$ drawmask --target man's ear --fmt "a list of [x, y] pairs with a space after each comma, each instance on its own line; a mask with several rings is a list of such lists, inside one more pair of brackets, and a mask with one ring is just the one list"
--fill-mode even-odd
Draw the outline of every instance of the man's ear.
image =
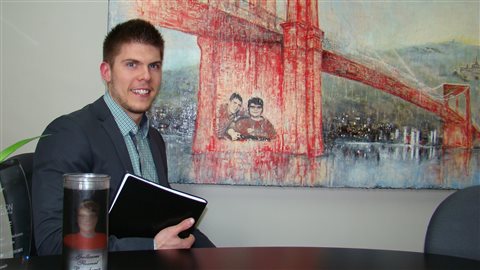
[[100, 70], [101, 76], [104, 81], [108, 83], [111, 81], [111, 70], [110, 63], [109, 65], [106, 61], [102, 62], [100, 66]]

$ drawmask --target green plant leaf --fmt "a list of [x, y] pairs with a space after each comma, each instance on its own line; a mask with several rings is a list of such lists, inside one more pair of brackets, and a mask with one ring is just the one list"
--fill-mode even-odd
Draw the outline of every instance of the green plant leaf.
[[45, 134], [47, 135], [43, 135], [30, 138], [21, 140], [11, 145], [0, 152], [0, 162], [2, 162], [9, 156], [18, 149], [24, 145], [34, 140], [38, 139], [42, 137], [48, 136], [50, 134]]

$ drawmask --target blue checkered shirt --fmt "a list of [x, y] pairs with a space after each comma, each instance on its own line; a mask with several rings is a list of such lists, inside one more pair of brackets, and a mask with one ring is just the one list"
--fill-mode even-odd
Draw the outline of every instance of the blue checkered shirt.
[[104, 95], [104, 99], [114, 118], [118, 126], [126, 144], [134, 172], [133, 173], [154, 182], [158, 183], [158, 178], [155, 165], [148, 140], [149, 122], [148, 118], [144, 115], [138, 127], [135, 123], [117, 103], [113, 99], [109, 94], [107, 90]]

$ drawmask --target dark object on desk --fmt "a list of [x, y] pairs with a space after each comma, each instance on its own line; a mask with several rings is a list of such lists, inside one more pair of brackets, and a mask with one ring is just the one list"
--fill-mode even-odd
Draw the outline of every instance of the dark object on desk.
[[433, 214], [428, 226], [425, 243], [425, 253], [437, 254], [461, 257], [471, 259], [480, 260], [480, 186], [473, 186], [455, 192], [446, 198], [437, 208]]
[[[128, 237], [147, 237], [152, 238], [161, 230], [169, 226], [175, 225], [187, 218], [193, 217], [197, 223], [208, 202], [202, 198], [198, 197], [153, 183], [140, 177], [130, 174], [126, 174], [124, 178], [117, 194], [109, 210], [109, 234], [114, 235], [119, 238]], [[194, 230], [195, 224], [190, 229], [179, 234], [179, 236], [185, 238]]]
[[[480, 261], [471, 260], [457, 257], [400, 251], [338, 248], [290, 247], [252, 247], [250, 248], [221, 248], [185, 249], [109, 252], [108, 257], [108, 269], [117, 270], [185, 269], [209, 270], [214, 269], [247, 269], [251, 270], [260, 269], [311, 269], [320, 270], [324, 269], [347, 270], [394, 270], [398, 269], [405, 270], [440, 270], [444, 269], [453, 270], [475, 270], [480, 269]], [[27, 261], [18, 258], [5, 260], [8, 265], [6, 269], [51, 270], [62, 270], [62, 255], [42, 256], [34, 257]]]
[[[33, 162], [33, 153], [26, 153], [14, 156], [0, 164], [0, 181], [6, 206], [6, 215], [0, 215], [1, 218], [6, 217], [11, 224], [12, 248], [14, 257], [18, 257], [36, 255], [33, 237], [32, 215], [31, 204], [31, 182]], [[7, 239], [0, 239], [1, 243]]]

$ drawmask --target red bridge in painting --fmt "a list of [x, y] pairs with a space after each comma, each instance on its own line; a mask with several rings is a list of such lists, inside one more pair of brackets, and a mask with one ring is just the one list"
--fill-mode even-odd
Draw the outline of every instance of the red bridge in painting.
[[[280, 19], [276, 10], [276, 1], [270, 0], [186, 0], [166, 1], [137, 1], [137, 15], [159, 26], [195, 35], [201, 52], [196, 127], [192, 149], [195, 154], [214, 152], [257, 151], [267, 150], [271, 152], [307, 155], [311, 157], [322, 155], [324, 148], [322, 133], [322, 72], [362, 83], [400, 98], [437, 115], [443, 120], [443, 147], [472, 147], [475, 139], [480, 137], [480, 131], [472, 126], [470, 103], [470, 88], [466, 85], [443, 84], [444, 102], [437, 101], [420, 90], [411, 87], [402, 82], [402, 78], [395, 78], [331, 51], [323, 50], [322, 43], [324, 35], [319, 25], [317, 0], [289, 0], [286, 4], [286, 19]], [[216, 116], [219, 106], [227, 101], [233, 91], [238, 93], [244, 98], [244, 106], [249, 97], [256, 96], [264, 98], [264, 116], [271, 121], [277, 132], [277, 138], [269, 142], [246, 142], [238, 143], [216, 138]], [[462, 112], [458, 103], [462, 97], [466, 108]], [[449, 101], [453, 96], [456, 101], [454, 105]]]

